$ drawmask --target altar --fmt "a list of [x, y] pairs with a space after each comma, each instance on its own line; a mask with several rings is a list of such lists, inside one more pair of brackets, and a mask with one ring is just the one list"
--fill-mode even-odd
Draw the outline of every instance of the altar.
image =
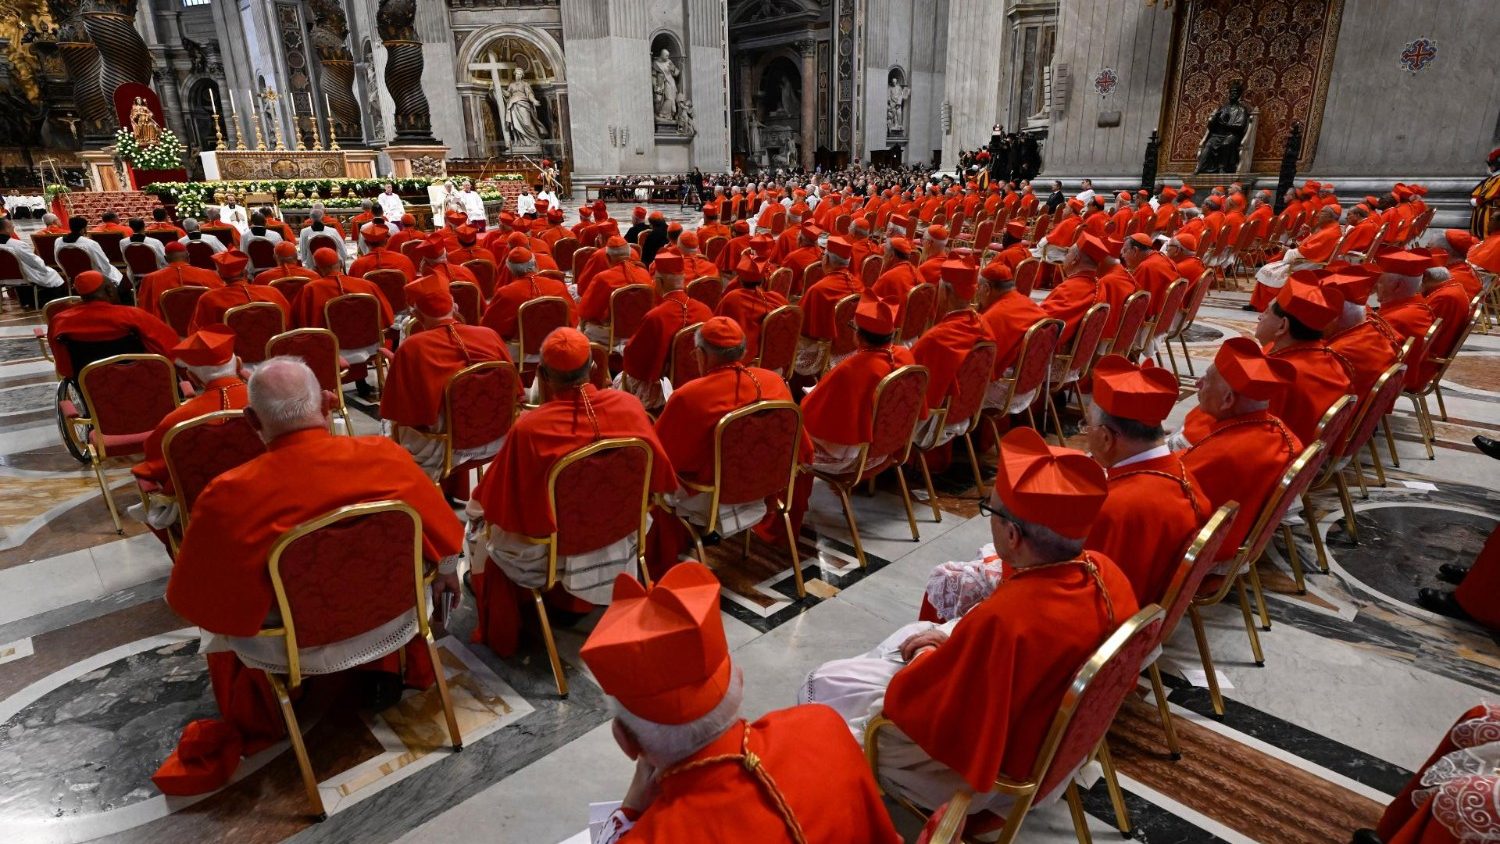
[[286, 179], [331, 179], [344, 178], [371, 179], [376, 177], [375, 152], [370, 150], [270, 150], [264, 151], [219, 149], [199, 153], [206, 179], [211, 181], [226, 180], [232, 181]]

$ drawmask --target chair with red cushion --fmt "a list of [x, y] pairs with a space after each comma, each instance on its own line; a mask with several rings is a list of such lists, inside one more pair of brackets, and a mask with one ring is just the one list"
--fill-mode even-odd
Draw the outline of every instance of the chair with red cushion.
[[1176, 341], [1180, 345], [1190, 378], [1195, 378], [1196, 374], [1186, 344], [1186, 335], [1195, 323], [1207, 294], [1213, 288], [1217, 274], [1213, 269], [1205, 270], [1193, 284], [1188, 294], [1184, 299], [1165, 337], [1165, 345], [1170, 365], [1175, 375], [1181, 378], [1172, 348], [1172, 342]]
[[163, 291], [158, 298], [158, 307], [163, 321], [176, 332], [179, 337], [186, 337], [199, 299], [208, 292], [207, 288], [195, 285], [186, 285]]
[[842, 298], [835, 304], [834, 313], [835, 334], [833, 338], [821, 341], [822, 357], [818, 370], [821, 376], [826, 374], [842, 358], [855, 352], [858, 348], [858, 339], [853, 323], [856, 309], [860, 299], [860, 294], [851, 294]]
[[[299, 652], [368, 634], [408, 614], [414, 615], [415, 638], [423, 641], [432, 664], [450, 743], [455, 752], [462, 750], [462, 740], [440, 659], [428, 623], [427, 591], [436, 571], [428, 573], [422, 555], [421, 517], [410, 506], [398, 501], [378, 501], [343, 507], [300, 525], [277, 540], [269, 555], [269, 569], [282, 627], [262, 630], [260, 635], [283, 638], [286, 648], [288, 671], [265, 673], [277, 697], [315, 818], [327, 817], [289, 693], [298, 689], [305, 677]], [[408, 643], [393, 639], [371, 647], [370, 661], [397, 652]]]
[[558, 239], [552, 246], [552, 256], [558, 267], [563, 268], [572, 268], [572, 255], [578, 248], [578, 240], [571, 236], [565, 236]]
[[117, 231], [91, 231], [87, 236], [100, 246], [108, 260], [117, 266], [125, 263], [121, 248], [125, 235]]
[[716, 311], [719, 303], [724, 295], [724, 286], [720, 278], [714, 274], [710, 276], [703, 276], [693, 280], [686, 285], [685, 290], [688, 297], [702, 303], [712, 311]]
[[[1012, 797], [1014, 802], [1003, 818], [988, 812], [967, 816], [963, 824], [999, 831], [999, 842], [1014, 842], [1036, 800], [1062, 790], [1069, 806], [1077, 839], [1082, 844], [1091, 841], [1081, 796], [1072, 775], [1092, 760], [1101, 763], [1119, 827], [1127, 837], [1131, 834], [1126, 811], [1106, 742], [1107, 733], [1126, 698], [1135, 690], [1139, 672], [1160, 639], [1165, 615], [1161, 607], [1151, 603], [1123, 623], [1078, 670], [1067, 687], [1051, 725], [1038, 750], [1030, 775], [1020, 782], [999, 776], [992, 789]], [[894, 724], [879, 714], [866, 726], [864, 746], [873, 772], [879, 773], [879, 731]], [[929, 812], [894, 793], [892, 799], [925, 820]], [[960, 816], [968, 809], [967, 790], [947, 810]]]
[[933, 284], [923, 283], [915, 286], [907, 293], [906, 301], [901, 311], [901, 321], [896, 338], [896, 342], [913, 343], [929, 326], [934, 316], [937, 299], [937, 289]]
[[267, 358], [285, 355], [299, 357], [313, 370], [321, 389], [334, 395], [336, 403], [335, 413], [343, 419], [346, 434], [353, 435], [352, 423], [345, 403], [341, 386], [347, 364], [340, 354], [338, 338], [327, 328], [298, 328], [278, 334], [268, 342], [265, 353]]
[[1132, 359], [1138, 362], [1140, 357], [1144, 355], [1154, 357], [1160, 364], [1160, 346], [1172, 329], [1173, 323], [1179, 316], [1191, 285], [1186, 279], [1178, 278], [1169, 285], [1163, 296], [1161, 309], [1156, 316], [1147, 319], [1139, 331], [1139, 337], [1132, 351]]
[[213, 260], [214, 250], [207, 242], [200, 240], [190, 240], [185, 244], [188, 256], [188, 261], [192, 266], [212, 271], [216, 268]]
[[[1021, 347], [1011, 374], [993, 382], [1004, 391], [1004, 400], [990, 406], [998, 413], [1008, 416], [1026, 411], [1030, 427], [1036, 428], [1033, 406], [1037, 397], [1048, 389], [1053, 360], [1064, 323], [1056, 319], [1043, 319], [1031, 326], [1023, 337]], [[1000, 438], [1000, 431], [994, 413], [986, 413], [996, 443]]]
[[825, 275], [825, 269], [821, 261], [809, 265], [804, 269], [801, 287], [793, 290], [788, 300], [795, 301]]
[[[324, 304], [325, 324], [337, 339], [342, 356], [350, 368], [345, 380], [356, 382], [364, 379], [366, 365], [373, 363], [377, 378], [377, 398], [384, 393], [387, 357], [379, 353], [384, 343], [386, 326], [382, 325], [380, 305], [375, 296], [365, 293], [338, 295]], [[376, 349], [363, 360], [359, 360], [355, 350]]]
[[405, 287], [407, 283], [405, 274], [401, 270], [385, 268], [372, 270], [365, 273], [364, 278], [377, 286], [386, 298], [392, 309], [393, 313], [399, 314], [407, 310], [409, 306], [406, 298]]
[[[1157, 645], [1151, 652], [1160, 654], [1160, 648], [1171, 636], [1189, 608], [1203, 581], [1212, 569], [1229, 534], [1238, 511], [1238, 503], [1230, 502], [1219, 508], [1202, 527], [1189, 545], [1164, 594], [1158, 596], [1144, 595], [1137, 598], [1164, 607], [1164, 620]], [[1149, 674], [1170, 752], [1174, 760], [1180, 758], [1181, 750], [1170, 712], [1158, 665], [1154, 658], [1149, 667]]]
[[865, 288], [872, 288], [881, 274], [884, 257], [877, 254], [866, 257], [859, 268], [860, 278]]
[[[693, 537], [699, 560], [707, 559], [700, 535], [718, 533], [728, 539], [718, 518], [722, 507], [773, 501], [785, 529], [798, 597], [805, 597], [806, 592], [794, 535], [791, 528], [789, 504], [798, 471], [802, 433], [802, 420], [799, 408], [794, 402], [764, 400], [747, 405], [724, 415], [715, 426], [714, 441], [713, 484], [704, 485], [678, 478], [683, 487], [695, 493], [711, 493], [707, 525], [696, 525], [679, 514], [678, 519]], [[747, 553], [751, 531], [747, 527], [739, 532], [745, 535]]]
[[79, 274], [93, 270], [93, 263], [88, 253], [81, 247], [60, 241], [56, 246], [55, 254], [59, 270], [68, 284], [70, 294], [72, 290], [72, 282]]
[[1104, 354], [1119, 354], [1128, 358], [1136, 346], [1136, 341], [1148, 318], [1150, 306], [1150, 294], [1145, 291], [1136, 291], [1128, 296], [1122, 304], [1115, 335]]
[[224, 315], [224, 322], [236, 336], [235, 343], [235, 352], [242, 364], [254, 366], [267, 358], [266, 348], [269, 341], [286, 330], [285, 315], [278, 304], [270, 302], [251, 302], [228, 309]]
[[1045, 213], [1041, 213], [1037, 217], [1028, 241], [1035, 244], [1042, 239], [1050, 228], [1052, 223], [1051, 217]]
[[596, 247], [581, 247], [574, 251], [571, 257], [571, 276], [576, 283], [583, 268], [596, 249]]
[[719, 255], [728, 243], [728, 239], [722, 236], [713, 236], [703, 243], [703, 254], [706, 259], [710, 261], [716, 261]]
[[762, 318], [755, 365], [775, 372], [785, 379], [791, 376], [803, 321], [803, 313], [797, 305], [785, 305], [775, 309]]
[[1256, 564], [1288, 510], [1312, 483], [1322, 462], [1325, 444], [1315, 441], [1307, 446], [1285, 471], [1276, 488], [1268, 498], [1247, 537], [1228, 564], [1225, 575], [1212, 574], [1205, 579], [1189, 610], [1215, 713], [1222, 716], [1224, 708], [1207, 637], [1199, 612], [1200, 608], [1219, 604], [1232, 589], [1237, 592], [1243, 619], [1256, 665], [1264, 666], [1264, 658], [1246, 590], [1246, 582], [1262, 602], [1260, 580]]
[[559, 327], [570, 326], [568, 302], [560, 297], [539, 297], [522, 303], [517, 311], [517, 334], [514, 359], [521, 362], [521, 373], [524, 385], [530, 387], [539, 361], [540, 347], [546, 336]]
[[1028, 296], [1035, 287], [1043, 263], [1037, 258], [1028, 258], [1023, 260], [1016, 266], [1014, 274], [1016, 292]]
[[273, 268], [277, 265], [277, 259], [275, 253], [275, 244], [267, 238], [253, 238], [248, 241], [246, 252], [250, 259], [252, 277], [256, 273]]
[[603, 389], [610, 388], [613, 374], [610, 370], [610, 363], [611, 355], [608, 349], [600, 343], [595, 342], [590, 344], [591, 356], [591, 367], [589, 375], [590, 382], [597, 389]]
[[[436, 432], [416, 431], [420, 436], [440, 441], [443, 447], [443, 468], [438, 480], [442, 481], [452, 475], [482, 468], [494, 455], [455, 463], [455, 455], [489, 445], [506, 436], [520, 409], [520, 377], [513, 364], [507, 361], [483, 361], [466, 367], [450, 375], [444, 387], [444, 430]], [[393, 424], [391, 437], [398, 440], [399, 425]]]
[[455, 303], [459, 320], [468, 325], [479, 325], [484, 308], [485, 298], [481, 287], [473, 282], [463, 281], [452, 281], [450, 285], [450, 291]]
[[117, 532], [124, 532], [104, 474], [103, 463], [109, 458], [143, 454], [146, 439], [166, 415], [180, 403], [179, 388], [172, 363], [159, 354], [119, 354], [89, 363], [80, 370], [76, 381], [84, 406], [65, 413], [75, 442], [79, 444], [89, 459]]
[[852, 224], [852, 216], [849, 214], [840, 214], [835, 219], [833, 226], [833, 232], [835, 235], [842, 236], [847, 234]]
[[134, 283], [138, 285], [140, 278], [161, 268], [162, 264], [155, 251], [149, 246], [144, 243], [126, 243], [122, 250], [124, 262], [129, 276]]
[[541, 595], [558, 584], [564, 573], [558, 570], [558, 558], [595, 551], [634, 535], [636, 540], [636, 569], [649, 587], [650, 581], [644, 558], [650, 488], [654, 455], [649, 445], [641, 438], [606, 438], [577, 449], [554, 464], [546, 479], [548, 500], [556, 528], [548, 537], [534, 537], [534, 541], [547, 546], [547, 575], [544, 587], [530, 589], [540, 619], [544, 639], [559, 695], [567, 696], [568, 687]]
[[703, 323], [693, 323], [677, 331], [674, 336], [670, 348], [665, 375], [669, 380], [674, 390], [702, 375], [696, 351], [696, 343], [697, 331]]
[[860, 484], [871, 480], [887, 469], [895, 468], [913, 540], [920, 539], [909, 492], [901, 467], [908, 458], [915, 429], [925, 404], [929, 372], [925, 367], [908, 365], [891, 372], [880, 381], [873, 398], [872, 435], [870, 442], [860, 444], [855, 468], [849, 472], [834, 474], [811, 467], [812, 474], [832, 487], [839, 495], [860, 568], [868, 566], [848, 493]]
[[423, 242], [420, 238], [405, 240], [399, 245], [399, 253], [416, 263], [419, 263], [413, 251]]
[[[1346, 521], [1346, 533], [1357, 543], [1358, 537], [1352, 501], [1343, 471], [1366, 442], [1353, 443], [1353, 439], [1363, 427], [1366, 404], [1388, 400], [1393, 407], [1395, 399], [1389, 395], [1381, 396], [1382, 389], [1399, 395], [1399, 386], [1391, 386], [1384, 377], [1395, 369], [1404, 372], [1404, 365], [1398, 361], [1377, 380], [1365, 402], [1361, 402], [1352, 394], [1342, 397], [1325, 412], [1315, 431], [1317, 440], [1325, 445], [1322, 462], [1314, 481], [1302, 495], [1302, 518], [1313, 540], [1319, 571], [1329, 573], [1327, 553], [1310, 498], [1313, 491], [1332, 483], [1336, 485]], [[1304, 572], [1299, 553], [1293, 541], [1292, 525], [1284, 520], [1280, 527], [1287, 550], [1287, 557], [1294, 574], [1299, 594], [1305, 594]], [[1373, 422], [1364, 439], [1373, 435]]]
[[471, 271], [477, 279], [478, 286], [484, 300], [488, 301], [495, 294], [496, 286], [497, 268], [495, 262], [482, 258], [477, 258], [463, 263], [463, 267]]
[[608, 348], [616, 352], [638, 331], [646, 315], [655, 304], [655, 289], [651, 285], [641, 284], [630, 284], [611, 291], [609, 308], [610, 316]]
[[172, 494], [178, 505], [180, 530], [186, 530], [196, 499], [209, 482], [228, 470], [235, 468], [265, 453], [265, 443], [241, 410], [223, 410], [180, 422], [168, 431], [162, 441], [163, 456], [171, 482]]
[[784, 297], [789, 296], [793, 278], [793, 273], [790, 267], [782, 267], [775, 270], [767, 279], [765, 285], [766, 289], [780, 294]]
[[345, 267], [345, 256], [343, 240], [335, 234], [324, 233], [316, 234], [309, 238], [307, 250], [307, 255], [314, 255], [319, 249], [326, 248], [331, 249], [339, 256], [340, 271]]
[[294, 275], [271, 280], [269, 286], [281, 293], [290, 304], [294, 302], [302, 290], [312, 279], [298, 275]]
[[[956, 396], [949, 396], [941, 407], [934, 410], [927, 424], [934, 433], [934, 438], [943, 433], [946, 426], [963, 424], [965, 428], [954, 437], [963, 439], [968, 453], [971, 467], [981, 499], [985, 494], [980, 465], [972, 437], [980, 422], [984, 401], [994, 367], [998, 351], [994, 342], [985, 341], [975, 343], [960, 365], [954, 377], [959, 389]], [[920, 442], [914, 445], [919, 462], [935, 522], [941, 522], [941, 515], [926, 456], [928, 450], [939, 446], [935, 443], [925, 449]]]
[[1057, 434], [1061, 443], [1063, 427], [1053, 394], [1065, 391], [1090, 373], [1098, 356], [1097, 352], [1102, 341], [1110, 307], [1108, 303], [1100, 302], [1090, 307], [1081, 320], [1074, 335], [1073, 341], [1066, 353], [1059, 352], [1054, 355], [1047, 396], [1047, 410], [1051, 413]]
[[58, 233], [43, 233], [39, 232], [31, 235], [34, 253], [48, 266], [57, 267], [55, 250], [62, 235]]
[[50, 362], [54, 360], [51, 348], [47, 341], [49, 327], [53, 318], [63, 310], [81, 302], [81, 297], [75, 296], [68, 296], [48, 301], [43, 307], [43, 315], [44, 325], [32, 328], [33, 334], [39, 345], [43, 357]]

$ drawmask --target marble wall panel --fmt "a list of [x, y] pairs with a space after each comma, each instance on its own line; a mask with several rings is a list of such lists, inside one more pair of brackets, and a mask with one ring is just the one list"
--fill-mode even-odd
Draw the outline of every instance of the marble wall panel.
[[888, 148], [886, 113], [889, 69], [894, 65], [902, 68], [911, 91], [906, 106], [906, 162], [926, 162], [941, 143], [940, 119], [945, 77], [946, 44], [949, 37], [949, 0], [870, 0], [866, 5], [863, 128], [865, 157], [871, 152]]
[[[1005, 57], [1011, 51], [1009, 28], [1000, 3], [993, 0], [949, 0], [948, 8], [942, 95], [937, 99], [932, 137], [943, 150], [942, 164], [946, 167], [954, 167], [959, 149], [973, 148], [987, 143], [994, 123], [999, 119], [1000, 102], [999, 97]], [[944, 133], [941, 125], [942, 105], [946, 100], [951, 111], [949, 132]]]

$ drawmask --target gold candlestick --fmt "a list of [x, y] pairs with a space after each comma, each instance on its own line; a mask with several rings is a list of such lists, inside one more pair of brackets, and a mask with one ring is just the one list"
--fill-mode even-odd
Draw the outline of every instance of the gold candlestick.
[[279, 100], [279, 96], [276, 91], [268, 88], [261, 94], [262, 100], [271, 105], [271, 126], [274, 143], [274, 150], [283, 151], [287, 150], [281, 130], [280, 122], [276, 117], [276, 104]]
[[242, 129], [242, 125], [238, 119], [237, 111], [232, 110], [231, 115], [231, 122], [235, 123], [237, 128], [236, 137], [235, 151], [246, 151], [246, 146], [244, 142], [244, 133]]
[[315, 151], [322, 151], [323, 147], [316, 118], [316, 113], [314, 101], [310, 92], [307, 92], [308, 110], [308, 122], [313, 141], [312, 149]]
[[219, 113], [217, 110], [216, 98], [212, 88], [209, 88], [209, 93], [213, 123], [216, 135], [216, 143], [215, 150], [225, 148], [225, 140], [222, 131], [222, 121]]
[[338, 143], [332, 118], [333, 112], [328, 94], [325, 91], [325, 112], [327, 132], [329, 139], [329, 150], [334, 151], [338, 151], [341, 149]]

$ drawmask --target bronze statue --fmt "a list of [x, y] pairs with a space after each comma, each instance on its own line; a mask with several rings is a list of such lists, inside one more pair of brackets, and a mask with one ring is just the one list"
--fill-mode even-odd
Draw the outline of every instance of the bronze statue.
[[1250, 110], [1240, 102], [1244, 89], [1242, 82], [1235, 81], [1229, 86], [1229, 101], [1216, 109], [1209, 118], [1205, 137], [1200, 147], [1196, 173], [1233, 173], [1238, 172], [1242, 144], [1250, 123]]
[[160, 129], [150, 108], [142, 97], [137, 97], [129, 115], [133, 135], [139, 147], [143, 150], [153, 147], [160, 138]]

